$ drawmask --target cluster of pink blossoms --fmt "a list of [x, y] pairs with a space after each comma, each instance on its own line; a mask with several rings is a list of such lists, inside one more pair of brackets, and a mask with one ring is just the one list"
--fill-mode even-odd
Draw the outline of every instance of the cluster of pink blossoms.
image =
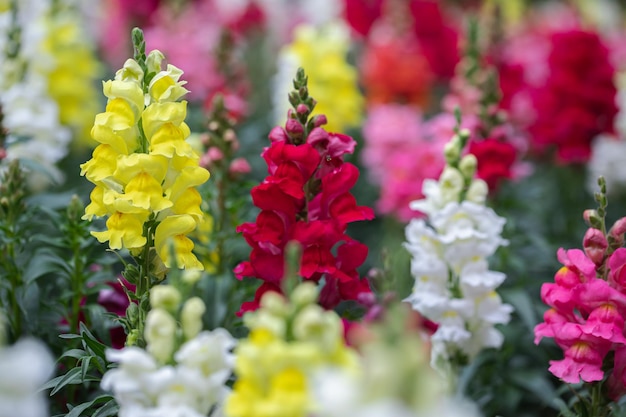
[[263, 294], [268, 291], [281, 292], [281, 283], [284, 274], [285, 248], [289, 241], [297, 241], [303, 248], [300, 273], [304, 279], [318, 282], [324, 277], [325, 284], [320, 293], [320, 305], [332, 309], [342, 300], [357, 300], [360, 293], [370, 293], [368, 281], [360, 279], [357, 269], [365, 260], [368, 252], [367, 246], [349, 237], [346, 233], [348, 222], [373, 219], [374, 215], [371, 208], [359, 206], [350, 191], [358, 179], [359, 173], [357, 166], [343, 161], [343, 155], [353, 152], [356, 143], [351, 137], [341, 134], [328, 133], [321, 126], [326, 123], [326, 116], [320, 115], [308, 119], [316, 102], [307, 93], [305, 72], [299, 70], [294, 83], [296, 90], [289, 95], [294, 109], [290, 109], [285, 127], [276, 127], [269, 134], [271, 145], [263, 150], [262, 156], [268, 165], [268, 175], [263, 182], [251, 190], [253, 204], [261, 210], [254, 222], [242, 224], [238, 228], [252, 249], [250, 259], [237, 265], [234, 271], [237, 278], [253, 277], [264, 281], [255, 294], [255, 301], [243, 303], [240, 313], [256, 309]]
[[550, 372], [567, 383], [600, 381], [604, 379], [608, 353], [614, 352], [608, 380], [609, 395], [615, 399], [626, 393], [626, 339], [624, 332], [626, 313], [626, 248], [622, 247], [626, 230], [626, 218], [622, 218], [613, 225], [607, 236], [599, 229], [592, 227], [586, 233], [583, 240], [583, 249], [558, 250], [558, 259], [564, 266], [555, 274], [555, 282], [542, 284], [541, 299], [551, 308], [544, 313], [544, 321], [535, 327], [535, 343], [538, 344], [543, 337], [553, 338], [557, 344], [564, 352], [564, 359], [550, 361]]

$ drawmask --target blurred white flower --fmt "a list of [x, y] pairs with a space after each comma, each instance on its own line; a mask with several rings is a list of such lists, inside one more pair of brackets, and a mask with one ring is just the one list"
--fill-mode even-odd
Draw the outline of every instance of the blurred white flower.
[[626, 135], [619, 138], [607, 135], [600, 135], [593, 140], [592, 145], [592, 155], [587, 167], [588, 171], [587, 180], [587, 189], [592, 193], [598, 192], [597, 178], [602, 175], [606, 180], [607, 193], [610, 195], [615, 195], [626, 190]]
[[42, 342], [32, 339], [23, 339], [10, 346], [0, 347], [0, 417], [42, 417], [49, 416], [48, 406], [45, 393], [38, 392], [40, 388], [49, 378], [52, 374], [54, 369], [54, 361], [49, 351]]
[[119, 417], [171, 417], [206, 417], [212, 409], [219, 406], [229, 393], [229, 389], [225, 384], [230, 376], [234, 363], [234, 357], [231, 352], [237, 341], [224, 329], [217, 329], [213, 331], [203, 331], [194, 338], [184, 343], [174, 354], [175, 364], [161, 365], [149, 352], [137, 347], [126, 347], [120, 350], [108, 350], [106, 354], [109, 361], [118, 362], [118, 367], [110, 370], [102, 377], [101, 385], [104, 390], [111, 391], [120, 407]]

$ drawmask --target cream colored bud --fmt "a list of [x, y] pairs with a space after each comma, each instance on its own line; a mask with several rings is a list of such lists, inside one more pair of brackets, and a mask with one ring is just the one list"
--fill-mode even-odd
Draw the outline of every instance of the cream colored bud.
[[183, 282], [184, 282], [191, 285], [195, 284], [201, 279], [202, 275], [202, 271], [196, 270], [185, 269], [182, 273], [182, 278]]
[[286, 337], [286, 319], [272, 314], [264, 310], [260, 309], [254, 312], [244, 315], [244, 324], [251, 329], [265, 329], [269, 331], [278, 338], [282, 339]]
[[439, 179], [441, 194], [444, 204], [455, 201], [458, 201], [460, 194], [464, 186], [465, 181], [463, 176], [458, 169], [446, 166]]
[[290, 299], [293, 305], [297, 307], [302, 307], [307, 305], [316, 303], [318, 297], [318, 293], [317, 286], [312, 282], [303, 282], [295, 288], [290, 296]]
[[444, 155], [445, 159], [448, 164], [451, 164], [458, 160], [460, 156], [460, 150], [458, 144], [453, 141], [450, 141], [444, 145]]
[[132, 329], [129, 334], [128, 334], [125, 342], [125, 346], [129, 347], [130, 346], [134, 346], [136, 345], [139, 338], [139, 330], [137, 329]]
[[144, 335], [147, 345], [146, 349], [155, 359], [161, 363], [167, 363], [171, 358], [174, 350], [176, 339], [176, 334], [177, 328], [175, 319], [165, 310], [160, 308], [155, 308], [149, 312], [146, 319]]
[[149, 73], [157, 73], [161, 71], [162, 62], [165, 58], [163, 53], [158, 50], [152, 50], [148, 55], [146, 59], [146, 66]]
[[[158, 279], [162, 281], [165, 277], [169, 269], [164, 263], [160, 256], [152, 256], [151, 260], [150, 269], [153, 275]], [[153, 248], [151, 248], [150, 251], [156, 255], [156, 250]], [[140, 250], [144, 250], [141, 247]]]
[[260, 306], [265, 310], [271, 314], [282, 317], [289, 315], [290, 309], [284, 296], [279, 293], [272, 291], [264, 293], [260, 301]]
[[488, 186], [484, 180], [478, 179], [474, 179], [471, 183], [468, 189], [466, 196], [466, 200], [475, 203], [480, 204], [484, 204], [486, 200], [488, 193]]
[[156, 309], [160, 308], [173, 313], [177, 312], [181, 302], [181, 294], [175, 287], [168, 285], [157, 285], [150, 290], [150, 303], [152, 307]]
[[184, 336], [186, 340], [192, 339], [202, 331], [203, 325], [202, 317], [206, 310], [205, 303], [198, 297], [192, 297], [184, 303], [181, 314], [181, 322]]
[[117, 71], [115, 77], [116, 80], [126, 81], [130, 81], [140, 83], [143, 81], [144, 74], [142, 69], [136, 61], [132, 59], [127, 59], [124, 64], [123, 68]]
[[317, 343], [322, 350], [326, 351], [330, 351], [336, 348], [337, 342], [341, 336], [341, 323], [339, 318], [335, 312], [331, 311], [326, 311], [316, 304], [312, 304], [305, 307], [295, 318], [292, 326], [294, 337], [299, 340], [308, 341]]
[[476, 172], [477, 166], [477, 158], [472, 154], [468, 154], [463, 156], [459, 164], [459, 169], [465, 178], [469, 180], [473, 178]]
[[465, 138], [465, 139], [469, 138], [471, 134], [470, 130], [466, 128], [463, 128], [459, 130], [459, 135], [461, 138]]

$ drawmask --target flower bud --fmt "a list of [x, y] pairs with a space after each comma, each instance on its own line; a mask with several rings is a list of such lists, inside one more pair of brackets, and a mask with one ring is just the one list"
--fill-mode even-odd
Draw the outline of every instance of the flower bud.
[[468, 201], [478, 204], [484, 204], [486, 200], [488, 193], [488, 185], [484, 180], [480, 179], [473, 179], [468, 189], [465, 198]]
[[593, 228], [589, 228], [585, 234], [583, 240], [583, 249], [588, 258], [597, 266], [601, 265], [603, 262], [606, 254], [606, 250], [608, 246], [608, 242], [604, 234], [600, 230]]
[[237, 140], [237, 136], [233, 129], [228, 128], [224, 133], [223, 136], [224, 141], [229, 142], [233, 142]]
[[292, 139], [296, 140], [302, 138], [304, 131], [302, 124], [298, 121], [294, 119], [288, 119], [285, 126], [285, 129], [288, 134]]
[[184, 303], [181, 313], [181, 322], [184, 336], [186, 340], [192, 339], [199, 334], [203, 327], [202, 317], [206, 310], [205, 303], [198, 297], [192, 297]]
[[176, 332], [177, 328], [175, 319], [165, 310], [160, 308], [154, 308], [148, 314], [146, 319], [144, 336], [147, 343], [146, 350], [157, 359], [160, 363], [166, 363], [170, 360], [174, 350]]
[[221, 161], [224, 157], [224, 155], [221, 149], [217, 147], [210, 147], [205, 154], [210, 162]]
[[477, 159], [475, 155], [471, 154], [466, 154], [468, 155], [463, 156], [459, 164], [459, 168], [461, 172], [465, 178], [469, 179], [473, 178], [476, 172], [477, 166]]
[[307, 114], [305, 113], [309, 112], [309, 108], [304, 104], [300, 103], [302, 104], [298, 104], [298, 105], [296, 108], [296, 112], [299, 114]]
[[452, 140], [444, 145], [444, 153], [445, 159], [447, 164], [453, 164], [457, 161], [460, 156], [460, 151], [458, 145], [456, 145]]
[[270, 132], [268, 136], [271, 142], [286, 141], [288, 137], [287, 136], [286, 131], [281, 127], [279, 126], [275, 126]]
[[199, 281], [202, 276], [202, 272], [199, 270], [195, 270], [185, 269], [182, 273], [182, 281], [186, 283], [191, 285], [195, 284]]
[[126, 338], [125, 345], [127, 347], [136, 345], [139, 338], [139, 333], [138, 329], [132, 329]]
[[251, 168], [248, 162], [245, 158], [239, 157], [241, 158], [236, 158], [232, 160], [229, 168], [229, 172], [234, 175], [243, 175], [247, 174], [251, 172]]
[[286, 301], [284, 296], [274, 291], [269, 291], [264, 293], [260, 301], [260, 306], [267, 311], [272, 314], [278, 316], [285, 316], [289, 314], [289, 307]]
[[583, 217], [585, 221], [589, 226], [597, 229], [601, 229], [602, 227], [602, 220], [597, 211], [598, 210], [592, 209], [588, 209], [583, 212]]
[[626, 232], [626, 217], [622, 217], [615, 222], [609, 231], [609, 235], [615, 243], [615, 246], [621, 247], [624, 242], [624, 235]]
[[336, 348], [337, 342], [341, 334], [342, 324], [337, 314], [331, 311], [326, 312], [319, 306], [315, 304], [311, 304], [303, 309], [295, 318], [293, 322], [293, 329], [294, 337], [298, 340], [311, 341], [319, 344], [320, 348], [326, 352], [331, 351]]
[[327, 124], [327, 119], [326, 115], [322, 114], [318, 114], [320, 115], [316, 115], [313, 117], [313, 121], [314, 127], [319, 127], [324, 125]]
[[440, 177], [439, 181], [441, 189], [441, 195], [445, 202], [457, 201], [462, 190], [465, 182], [463, 177], [461, 173], [458, 169], [446, 166]]
[[128, 321], [131, 325], [132, 327], [136, 327], [138, 323], [139, 313], [139, 309], [136, 303], [132, 302], [128, 305], [128, 306], [125, 313]]
[[153, 50], [149, 52], [149, 53], [146, 59], [146, 66], [149, 73], [156, 73], [161, 71], [162, 62], [165, 58], [163, 53], [158, 50]]
[[159, 285], [154, 287], [150, 291], [150, 303], [152, 307], [166, 310], [173, 313], [177, 312], [181, 301], [181, 294], [175, 287], [168, 285]]
[[311, 282], [303, 282], [295, 288], [290, 296], [291, 302], [297, 307], [302, 307], [310, 304], [314, 304], [318, 298], [318, 292], [317, 288], [315, 284]]

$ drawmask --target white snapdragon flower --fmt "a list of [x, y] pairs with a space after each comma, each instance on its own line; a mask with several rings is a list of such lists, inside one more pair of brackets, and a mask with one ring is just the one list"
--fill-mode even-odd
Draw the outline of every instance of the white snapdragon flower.
[[504, 336], [493, 326], [509, 322], [512, 307], [503, 303], [495, 291], [505, 280], [505, 274], [489, 270], [487, 258], [495, 253], [498, 248], [509, 243], [501, 236], [506, 220], [484, 205], [487, 191], [485, 182], [475, 178], [475, 157], [461, 156], [462, 141], [457, 135], [446, 147], [448, 159], [457, 160], [449, 163], [460, 168], [447, 165], [438, 180], [424, 180], [423, 187], [424, 199], [410, 203], [410, 207], [425, 214], [427, 219], [413, 219], [407, 226], [405, 247], [411, 256], [411, 273], [415, 279], [413, 291], [404, 301], [409, 302], [413, 309], [438, 325], [432, 336], [431, 365], [448, 376], [455, 367], [452, 362], [460, 353], [470, 360], [486, 347], [500, 347]]
[[112, 391], [120, 407], [129, 408], [142, 408], [150, 406], [153, 403], [155, 396], [158, 392], [153, 390], [156, 381], [161, 381], [163, 378], [155, 378], [158, 367], [156, 359], [144, 350], [137, 347], [126, 347], [120, 350], [106, 350], [106, 357], [108, 361], [119, 363], [118, 367], [110, 370], [105, 373], [101, 381], [101, 386], [104, 390]]
[[484, 259], [481, 258], [465, 264], [460, 273], [459, 280], [460, 286], [464, 294], [469, 297], [478, 297], [490, 292], [501, 285], [504, 281], [506, 277], [504, 273], [488, 270], [488, 262]]
[[493, 210], [487, 207], [467, 201], [460, 203], [450, 203], [440, 210], [432, 214], [429, 219], [444, 245], [453, 246], [457, 244], [469, 243], [476, 248], [476, 255], [487, 257], [493, 254], [498, 247], [508, 243], [501, 236], [505, 220], [495, 214]]
[[39, 341], [32, 339], [23, 339], [10, 346], [0, 347], [0, 417], [13, 417], [17, 416], [32, 417], [44, 417], [49, 415], [47, 401], [44, 393], [38, 391], [51, 375], [54, 368], [54, 362], [47, 348]]
[[145, 350], [137, 347], [126, 347], [120, 350], [108, 350], [106, 354], [109, 361], [119, 363], [118, 367], [107, 371], [100, 382], [104, 390], [111, 391], [120, 407], [119, 417], [159, 417], [163, 416], [192, 417], [205, 417], [226, 398], [229, 391], [225, 384], [231, 374], [234, 364], [234, 357], [231, 352], [236, 343], [234, 338], [224, 329], [217, 329], [211, 332], [204, 331], [182, 345], [174, 354], [175, 364], [161, 365], [158, 360]]

